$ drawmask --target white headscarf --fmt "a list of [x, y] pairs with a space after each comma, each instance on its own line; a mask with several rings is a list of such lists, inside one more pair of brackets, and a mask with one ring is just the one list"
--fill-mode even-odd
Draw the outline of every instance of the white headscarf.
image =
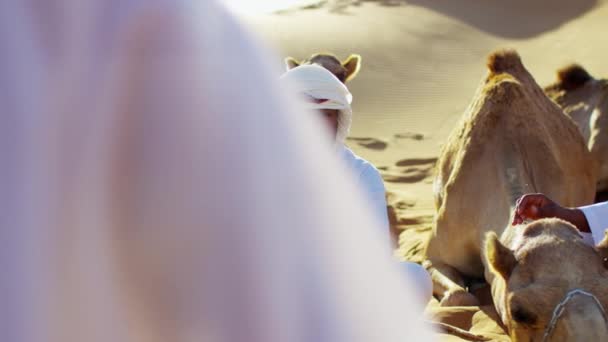
[[347, 87], [334, 75], [326, 69], [320, 66], [312, 64], [299, 66], [286, 72], [281, 76], [281, 80], [290, 83], [292, 88], [299, 93], [304, 94], [315, 99], [328, 100], [320, 103], [305, 101], [309, 109], [334, 109], [339, 110], [338, 127], [336, 138], [336, 143], [343, 144], [349, 133], [352, 121], [352, 96]]
[[0, 341], [47, 342], [196, 342], [423, 341], [428, 340], [410, 285], [402, 279], [372, 227], [370, 211], [358, 195], [340, 196], [358, 192], [329, 149], [316, 139], [318, 122], [301, 113], [281, 92], [276, 80], [279, 73], [269, 68], [269, 56], [215, 1], [137, 0], [3, 0], [0, 4], [0, 101], [2, 105], [0, 131], [0, 240], [4, 244], [0, 251]]

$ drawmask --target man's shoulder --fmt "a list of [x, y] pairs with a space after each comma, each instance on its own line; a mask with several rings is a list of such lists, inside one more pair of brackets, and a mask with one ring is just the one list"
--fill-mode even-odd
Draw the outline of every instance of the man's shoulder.
[[377, 168], [370, 162], [354, 153], [350, 148], [344, 146], [343, 154], [345, 159], [350, 166], [358, 173], [359, 177], [369, 179], [377, 179], [381, 180], [381, 175]]

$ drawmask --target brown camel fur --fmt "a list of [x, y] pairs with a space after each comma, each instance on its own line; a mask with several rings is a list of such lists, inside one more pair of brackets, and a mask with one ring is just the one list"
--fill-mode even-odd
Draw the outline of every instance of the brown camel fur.
[[598, 171], [597, 190], [603, 192], [608, 191], [608, 79], [594, 79], [581, 65], [570, 65], [559, 70], [557, 82], [545, 88], [546, 94], [563, 108], [564, 112], [572, 118], [577, 124], [597, 165]]
[[608, 240], [604, 240], [596, 249], [586, 244], [574, 226], [558, 219], [544, 219], [529, 224], [508, 228], [499, 239], [495, 232], [488, 233], [485, 245], [484, 263], [486, 267], [486, 276], [492, 287], [492, 296], [496, 309], [510, 336], [513, 341], [608, 341], [608, 323], [605, 310], [608, 306], [608, 271], [605, 267], [601, 255], [607, 251], [605, 246]]

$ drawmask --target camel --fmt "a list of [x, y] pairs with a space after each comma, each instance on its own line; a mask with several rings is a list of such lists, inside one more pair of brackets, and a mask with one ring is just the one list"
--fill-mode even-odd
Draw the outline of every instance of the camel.
[[598, 173], [597, 188], [598, 192], [608, 192], [608, 79], [594, 79], [582, 66], [574, 64], [563, 68], [557, 72], [558, 78], [557, 82], [545, 88], [545, 93], [559, 105], [577, 124], [597, 165]]
[[603, 261], [603, 256], [608, 250], [608, 239], [604, 239], [595, 249], [584, 242], [576, 228], [569, 223], [556, 219], [544, 219], [529, 224], [507, 229], [499, 240], [496, 232], [488, 232], [485, 244], [484, 263], [486, 267], [486, 277], [491, 284], [493, 301], [496, 309], [510, 336], [512, 341], [608, 341], [608, 318], [605, 310], [608, 306], [608, 272]]
[[[466, 290], [473, 281], [484, 281], [485, 269], [482, 258], [483, 239], [486, 233], [492, 231], [500, 236], [509, 228], [516, 199], [526, 193], [542, 192], [566, 206], [578, 206], [593, 203], [595, 191], [595, 175], [592, 158], [576, 125], [557, 105], [547, 97], [523, 65], [516, 51], [507, 50], [493, 53], [488, 59], [489, 74], [481, 83], [471, 103], [444, 146], [437, 164], [437, 174], [433, 184], [436, 211], [432, 233], [425, 250], [425, 265], [433, 277], [434, 291], [442, 306], [463, 305], [478, 305], [477, 299]], [[559, 269], [558, 259], [554, 264], [545, 266]]]
[[350, 81], [355, 78], [359, 71], [361, 66], [361, 56], [356, 54], [351, 54], [344, 62], [340, 62], [336, 56], [328, 53], [313, 54], [308, 60], [298, 61], [292, 57], [287, 57], [285, 60], [286, 69], [289, 70], [300, 65], [315, 64], [322, 66], [331, 72], [343, 83]]

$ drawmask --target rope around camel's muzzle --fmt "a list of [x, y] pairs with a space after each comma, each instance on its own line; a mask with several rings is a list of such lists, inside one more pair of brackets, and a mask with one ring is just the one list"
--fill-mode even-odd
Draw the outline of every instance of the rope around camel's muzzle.
[[542, 340], [543, 342], [548, 341], [549, 337], [555, 328], [559, 319], [562, 315], [564, 311], [566, 305], [575, 295], [580, 294], [592, 298], [600, 309], [603, 317], [605, 321], [608, 321], [606, 318], [606, 314], [604, 308], [597, 298], [592, 294], [583, 290], [579, 289], [573, 289], [567, 293], [563, 300], [555, 307], [552, 317], [546, 329]]

